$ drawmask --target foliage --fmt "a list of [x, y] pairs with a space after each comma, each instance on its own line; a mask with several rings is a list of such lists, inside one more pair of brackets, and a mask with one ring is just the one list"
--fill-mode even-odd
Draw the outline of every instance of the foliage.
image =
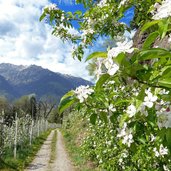
[[[45, 8], [41, 18], [48, 17], [54, 28], [53, 34], [65, 40], [70, 40], [78, 46], [72, 54], [81, 61], [84, 53], [84, 48], [91, 46], [100, 35], [109, 36], [114, 39], [117, 36], [121, 36], [127, 30], [131, 29], [127, 26], [119, 21], [124, 16], [124, 12], [133, 5], [135, 9], [135, 16], [133, 22], [132, 27], [141, 30], [141, 34], [146, 34], [148, 35], [142, 43], [142, 48], [133, 47], [134, 45], [133, 41], [125, 37], [125, 41], [117, 42], [115, 46], [107, 48], [107, 52], [93, 52], [86, 60], [96, 59], [99, 54], [99, 62], [97, 69], [96, 75], [98, 79], [94, 87], [85, 86], [81, 86], [65, 95], [60, 101], [59, 110], [61, 113], [75, 103], [75, 108], [79, 110], [84, 109], [84, 113], [93, 125], [89, 128], [91, 133], [84, 143], [85, 154], [98, 162], [100, 167], [107, 170], [123, 170], [127, 171], [150, 170], [171, 170], [170, 154], [171, 150], [170, 142], [171, 138], [171, 102], [170, 95], [171, 81], [170, 77], [171, 71], [171, 53], [170, 49], [159, 47], [155, 44], [157, 40], [162, 40], [167, 37], [167, 43], [171, 46], [171, 1], [168, 0], [164, 1], [157, 0], [141, 1], [132, 0], [112, 1], [108, 0], [94, 1], [89, 0], [87, 1], [76, 1], [79, 3], [83, 3], [87, 9], [85, 13], [78, 12], [72, 13], [64, 12], [54, 5]], [[79, 21], [80, 26], [80, 30], [76, 36], [69, 33], [69, 29], [72, 25], [73, 20]]]
[[77, 111], [74, 111], [64, 118], [64, 122], [62, 128], [62, 132], [66, 146], [67, 149], [69, 153], [69, 155], [76, 169], [84, 171], [92, 171], [99, 170], [95, 167], [98, 167], [93, 162], [88, 159], [87, 158], [82, 152], [83, 152], [83, 149], [81, 147], [83, 140], [87, 135], [87, 130], [88, 122], [84, 117], [83, 119], [83, 114], [81, 111], [78, 116], [78, 114]]

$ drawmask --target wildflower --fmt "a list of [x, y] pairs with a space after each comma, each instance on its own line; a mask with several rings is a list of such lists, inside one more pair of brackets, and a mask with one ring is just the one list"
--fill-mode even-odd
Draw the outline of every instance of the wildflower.
[[154, 14], [152, 18], [152, 19], [157, 20], [158, 20], [169, 17], [171, 16], [171, 1], [169, 0], [163, 0], [161, 5], [157, 3], [154, 4], [155, 11], [150, 12], [153, 14]]
[[126, 112], [129, 116], [130, 118], [134, 116], [136, 113], [136, 107], [135, 106], [131, 104], [130, 107], [129, 105], [126, 111]]
[[80, 103], [83, 103], [85, 99], [86, 99], [89, 97], [87, 96], [91, 94], [95, 91], [93, 89], [89, 88], [88, 84], [87, 86], [80, 85], [82, 86], [80, 86], [77, 88], [76, 89], [74, 92], [79, 100], [80, 100]]

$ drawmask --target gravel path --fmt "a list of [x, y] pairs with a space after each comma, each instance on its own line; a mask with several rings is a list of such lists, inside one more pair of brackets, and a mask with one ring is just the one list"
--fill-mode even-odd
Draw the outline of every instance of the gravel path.
[[52, 138], [54, 134], [54, 131], [51, 132], [47, 139], [42, 146], [40, 150], [37, 154], [35, 158], [31, 164], [30, 164], [28, 168], [25, 169], [25, 171], [74, 171], [73, 167], [69, 159], [64, 146], [63, 142], [63, 138], [60, 131], [58, 130], [56, 149], [56, 158], [54, 162], [50, 164], [49, 165], [50, 155], [51, 148], [50, 150], [51, 142]]
[[64, 146], [63, 139], [63, 138], [60, 131], [58, 130], [57, 142], [56, 146], [57, 144], [56, 150], [57, 148], [56, 159], [54, 162], [51, 166], [51, 170], [49, 171], [74, 171], [73, 167], [69, 159]]
[[51, 152], [50, 150], [51, 142], [54, 132], [55, 131], [52, 131], [45, 142], [44, 143], [39, 151], [35, 157], [35, 158], [32, 162], [25, 170], [26, 171], [47, 171], [48, 169], [49, 160], [50, 156], [50, 152]]

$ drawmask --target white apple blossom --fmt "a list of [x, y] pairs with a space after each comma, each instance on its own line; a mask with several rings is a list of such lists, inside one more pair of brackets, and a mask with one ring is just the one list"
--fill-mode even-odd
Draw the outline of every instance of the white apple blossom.
[[102, 0], [96, 5], [101, 8], [107, 5], [107, 0]]
[[102, 62], [104, 61], [100, 60], [97, 60], [95, 73], [97, 81], [103, 73], [101, 68], [102, 66]]
[[46, 9], [48, 9], [49, 12], [55, 10], [59, 9], [58, 8], [56, 4], [50, 4], [46, 6], [45, 6], [43, 10], [44, 11]]
[[114, 60], [110, 58], [106, 58], [103, 62], [107, 70], [107, 73], [112, 76], [113, 75], [119, 70], [119, 66], [113, 61]]
[[136, 107], [135, 106], [131, 104], [130, 107], [129, 105], [126, 111], [126, 112], [129, 116], [130, 118], [134, 116], [135, 115], [137, 111], [136, 112]]
[[110, 110], [108, 111], [115, 112], [116, 110], [116, 108], [114, 108], [113, 104], [110, 104], [108, 108]]
[[157, 116], [158, 116], [158, 120], [157, 123], [159, 128], [164, 128], [162, 127], [169, 128], [171, 127], [171, 111], [167, 111], [166, 109], [161, 109], [160, 111], [156, 112]]
[[122, 138], [122, 143], [128, 145], [126, 146], [130, 147], [130, 145], [134, 142], [132, 133], [131, 129], [129, 129], [128, 130], [127, 125], [125, 122], [122, 129], [118, 129], [119, 134], [118, 132], [117, 136], [118, 138]]
[[170, 171], [170, 170], [167, 165], [163, 165], [163, 167], [164, 171]]
[[168, 153], [168, 148], [163, 146], [163, 144], [161, 144], [160, 147], [159, 152], [161, 156], [167, 155]]
[[89, 28], [85, 30], [82, 30], [83, 33], [82, 34], [83, 36], [89, 34], [93, 34], [94, 32], [95, 31], [91, 28]]
[[148, 116], [148, 113], [146, 109], [146, 106], [142, 103], [139, 109], [139, 110], [141, 113], [142, 114], [146, 116]]
[[169, 0], [163, 0], [161, 4], [161, 5], [158, 3], [154, 4], [155, 11], [152, 11], [152, 14], [154, 14], [152, 18], [152, 19], [157, 20], [158, 20], [169, 17], [171, 16], [171, 1]]
[[108, 58], [112, 59], [114, 57], [118, 56], [118, 54], [122, 53], [120, 52], [127, 53], [125, 52], [130, 53], [131, 53], [135, 50], [134, 49], [133, 47], [132, 49], [133, 43], [132, 39], [131, 41], [128, 41], [127, 39], [123, 42], [117, 42], [117, 46], [115, 47], [114, 47], [108, 51]]
[[91, 94], [95, 91], [87, 85], [88, 86], [84, 86], [82, 85], [78, 87], [77, 87], [75, 91], [74, 92], [79, 100], [80, 100], [80, 103], [83, 103], [85, 100], [86, 99], [89, 97], [87, 96]]
[[119, 5], [118, 8], [119, 8], [125, 4], [127, 0], [122, 0]]
[[149, 108], [152, 108], [153, 107], [153, 103], [157, 100], [157, 96], [154, 96], [150, 91], [150, 89], [146, 90], [145, 92], [147, 96], [145, 96], [143, 104]]
[[163, 146], [163, 144], [161, 144], [159, 148], [159, 150], [157, 150], [156, 146], [153, 150], [153, 152], [154, 152], [156, 157], [158, 157], [162, 156], [163, 158], [163, 156], [168, 154], [168, 148]]

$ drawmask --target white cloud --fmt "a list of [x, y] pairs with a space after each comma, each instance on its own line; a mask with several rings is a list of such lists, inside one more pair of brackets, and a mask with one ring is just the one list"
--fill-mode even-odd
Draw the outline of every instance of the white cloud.
[[39, 18], [41, 14], [41, 10], [43, 6], [49, 4], [48, 0], [5, 0], [0, 0], [0, 59], [0, 63], [4, 62], [8, 63], [28, 65], [33, 64], [40, 65], [53, 71], [62, 73], [69, 74], [76, 76], [80, 76], [84, 78], [89, 79], [88, 73], [85, 68], [85, 63], [75, 60], [71, 57], [72, 45], [68, 42], [63, 43], [60, 39], [51, 35], [52, 30], [47, 24], [39, 22]]

